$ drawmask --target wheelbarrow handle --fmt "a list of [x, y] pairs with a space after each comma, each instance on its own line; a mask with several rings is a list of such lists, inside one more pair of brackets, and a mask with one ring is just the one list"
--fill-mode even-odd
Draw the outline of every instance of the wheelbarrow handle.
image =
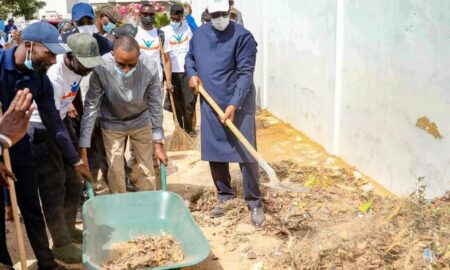
[[161, 163], [160, 168], [161, 181], [161, 185], [162, 191], [166, 191], [167, 190], [166, 183], [166, 169], [165, 164]]
[[[160, 168], [161, 176], [161, 186], [163, 191], [165, 191], [167, 190], [166, 185], [166, 168], [164, 164], [161, 164]], [[90, 199], [95, 197], [95, 194], [92, 185], [89, 181], [85, 179], [85, 185], [89, 200]]]
[[87, 194], [89, 199], [91, 199], [95, 197], [95, 195], [92, 185], [89, 181], [85, 179], [85, 183]]

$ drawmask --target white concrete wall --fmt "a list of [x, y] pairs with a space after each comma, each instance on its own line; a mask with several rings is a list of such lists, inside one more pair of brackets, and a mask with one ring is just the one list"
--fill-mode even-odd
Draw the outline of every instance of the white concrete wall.
[[267, 72], [267, 108], [276, 115], [298, 129], [304, 132], [328, 148], [332, 146], [334, 95], [335, 40], [336, 18], [334, 0], [289, 0], [287, 1], [268, 1], [267, 14], [268, 27]]
[[[415, 190], [418, 177], [425, 177], [428, 198], [440, 195], [450, 188], [450, 126], [448, 120], [450, 112], [450, 0], [388, 0], [366, 1], [336, 0], [291, 0], [275, 1], [235, 0], [236, 6], [243, 14], [245, 27], [253, 33], [259, 45], [258, 61], [255, 76], [255, 82], [260, 92], [259, 104], [324, 146], [330, 152], [338, 155], [396, 194], [404, 195]], [[428, 132], [415, 126], [420, 117], [425, 117], [436, 124], [443, 139], [437, 139]], [[193, 6], [201, 13], [206, 5], [207, 0], [193, 0]]]
[[45, 0], [46, 6], [45, 4], [44, 8], [39, 11], [39, 18], [40, 20], [44, 14], [48, 20], [49, 17], [49, 12], [56, 12], [59, 14], [63, 15], [63, 18], [70, 18], [70, 11], [68, 11], [67, 2], [67, 0]]
[[[376, 1], [345, 1], [344, 14], [344, 40], [343, 53], [341, 118], [340, 135], [340, 155], [394, 192], [400, 194], [411, 192], [415, 187], [417, 178], [424, 176], [426, 180], [428, 195], [432, 197], [443, 193], [446, 189], [450, 189], [450, 143], [449, 139], [450, 93], [450, 1], [400, 0], [378, 0]], [[436, 124], [444, 139], [437, 139], [425, 131], [416, 127], [417, 119], [424, 116]]]

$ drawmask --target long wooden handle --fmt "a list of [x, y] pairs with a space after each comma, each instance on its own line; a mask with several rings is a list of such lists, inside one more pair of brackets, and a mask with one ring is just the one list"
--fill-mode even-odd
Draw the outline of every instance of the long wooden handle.
[[[265, 163], [264, 159], [262, 157], [249, 142], [237, 128], [234, 124], [230, 119], [225, 120], [225, 124], [237, 138], [244, 146], [255, 159], [258, 163], [262, 163], [261, 162]], [[213, 109], [219, 116], [219, 117], [223, 117], [225, 114], [223, 111], [213, 99], [206, 91], [202, 85], [200, 84], [197, 90], [209, 104]]]
[[[174, 121], [176, 126], [179, 126], [176, 110], [174, 102], [172, 93], [169, 91], [167, 91], [169, 95], [169, 98], [171, 105]], [[159, 48], [163, 65], [164, 72], [165, 74], [166, 80], [168, 79], [168, 75], [167, 73], [166, 66], [165, 57], [162, 44], [162, 40], [163, 39], [159, 38]]]
[[[26, 261], [26, 256], [24, 240], [23, 236], [22, 229], [19, 217], [18, 207], [16, 194], [14, 181], [8, 176], [9, 190], [10, 197], [12, 209], [14, 221], [16, 233], [19, 250], [20, 261], [21, 265], [21, 269], [28, 269]], [[12, 172], [12, 168], [8, 149], [4, 149], [3, 154], [3, 159], [5, 163], [7, 169]]]

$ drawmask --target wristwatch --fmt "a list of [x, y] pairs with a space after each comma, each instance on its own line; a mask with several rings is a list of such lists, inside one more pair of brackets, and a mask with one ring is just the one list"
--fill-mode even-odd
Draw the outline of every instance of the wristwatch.
[[75, 166], [80, 166], [84, 164], [83, 160], [81, 159], [76, 163], [72, 165]]

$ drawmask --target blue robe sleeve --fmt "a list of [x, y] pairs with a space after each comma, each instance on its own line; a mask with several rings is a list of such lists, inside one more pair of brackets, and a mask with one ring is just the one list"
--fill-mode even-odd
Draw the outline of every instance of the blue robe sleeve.
[[194, 52], [194, 48], [195, 38], [193, 38], [190, 40], [189, 49], [185, 59], [185, 72], [187, 76], [188, 80], [193, 76], [198, 76], [195, 59]]
[[232, 105], [238, 110], [240, 109], [247, 95], [251, 89], [253, 80], [253, 76], [255, 67], [257, 50], [257, 44], [253, 37], [249, 32], [239, 40], [237, 44], [236, 55], [236, 64], [237, 74], [238, 78], [236, 82], [236, 87], [233, 95], [228, 105]]
[[71, 164], [75, 164], [81, 160], [73, 144], [70, 136], [65, 125], [62, 120], [59, 113], [56, 108], [54, 98], [53, 89], [52, 85], [47, 76], [44, 76], [43, 80], [41, 85], [40, 94], [35, 97], [35, 100], [43, 123], [55, 141], [63, 155], [66, 160]]
[[192, 32], [195, 32], [198, 28], [198, 27], [194, 19], [191, 14], [189, 14], [186, 16], [186, 20]]

